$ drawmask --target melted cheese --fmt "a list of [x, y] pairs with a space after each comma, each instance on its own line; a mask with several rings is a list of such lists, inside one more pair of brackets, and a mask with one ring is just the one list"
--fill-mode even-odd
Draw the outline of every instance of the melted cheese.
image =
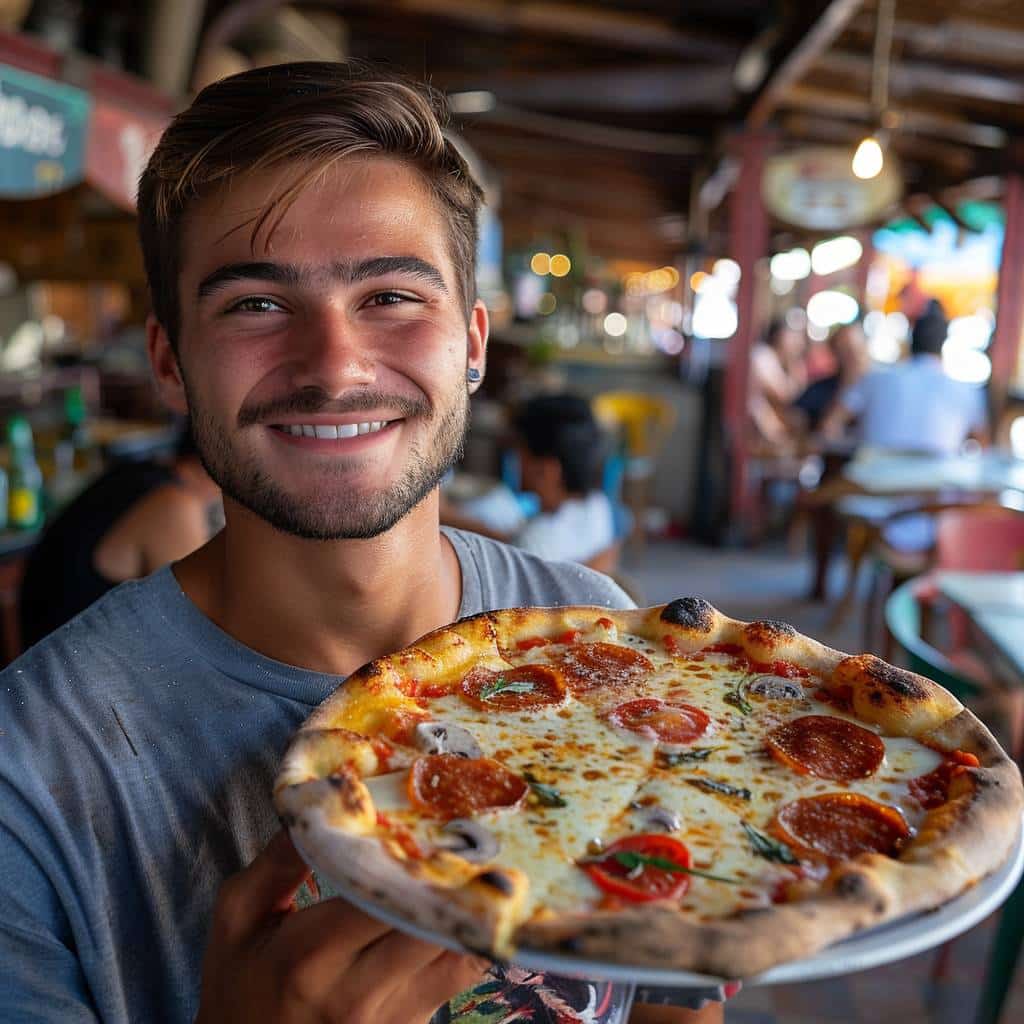
[[[527, 913], [544, 905], [556, 911], [595, 908], [603, 895], [576, 863], [596, 839], [606, 844], [631, 833], [657, 831], [644, 821], [645, 808], [659, 806], [677, 814], [682, 826], [674, 835], [689, 847], [694, 867], [736, 880], [734, 885], [694, 876], [682, 905], [684, 912], [700, 918], [728, 915], [739, 909], [767, 904], [780, 881], [794, 879], [793, 872], [756, 854], [742, 822], [764, 832], [781, 806], [800, 797], [837, 792], [857, 793], [899, 809], [913, 830], [924, 813], [908, 795], [908, 781], [936, 768], [941, 756], [911, 739], [882, 736], [886, 758], [870, 778], [842, 783], [800, 774], [776, 762], [764, 749], [765, 735], [784, 722], [813, 713], [847, 718], [864, 728], [870, 727], [812, 698], [821, 680], [799, 680], [805, 695], [798, 699], [770, 699], [747, 695], [752, 712], [746, 715], [726, 699], [746, 677], [729, 667], [729, 656], [709, 654], [700, 662], [676, 660], [644, 638], [620, 635], [617, 641], [638, 650], [654, 663], [655, 672], [625, 694], [610, 688], [595, 690], [578, 700], [570, 697], [564, 706], [515, 711], [480, 711], [455, 695], [424, 701], [435, 721], [457, 724], [471, 732], [486, 755], [557, 790], [566, 806], [545, 808], [533, 795], [519, 808], [480, 814], [477, 820], [497, 836], [501, 848], [495, 862], [523, 869], [532, 881]], [[632, 733], [611, 728], [599, 715], [622, 701], [645, 696], [692, 703], [712, 719], [707, 733], [685, 749], [691, 752], [712, 748], [705, 760], [681, 760], [673, 767], [656, 755], [656, 745]], [[404, 772], [367, 780], [378, 808], [408, 827], [422, 848], [428, 851], [438, 840], [440, 822], [425, 820], [407, 803]], [[750, 791], [749, 799], [712, 792], [691, 783], [703, 779]], [[544, 663], [558, 647], [536, 647], [515, 657], [515, 664]]]

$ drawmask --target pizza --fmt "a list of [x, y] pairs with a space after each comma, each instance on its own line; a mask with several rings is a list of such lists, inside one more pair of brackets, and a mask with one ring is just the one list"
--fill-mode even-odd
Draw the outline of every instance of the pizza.
[[1014, 846], [1024, 805], [1019, 772], [982, 723], [938, 684], [868, 655], [843, 655], [776, 621], [739, 622], [696, 597], [657, 607], [619, 611], [590, 607], [513, 609], [479, 614], [433, 632], [400, 652], [375, 660], [348, 678], [303, 724], [286, 753], [275, 787], [275, 805], [300, 850], [323, 875], [356, 896], [478, 953], [509, 960], [523, 948], [617, 964], [655, 966], [732, 978], [752, 975], [899, 916], [939, 906], [999, 867]]

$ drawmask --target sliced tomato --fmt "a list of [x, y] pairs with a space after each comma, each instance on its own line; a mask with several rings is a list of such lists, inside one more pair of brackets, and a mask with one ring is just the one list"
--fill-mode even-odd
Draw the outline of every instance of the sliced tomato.
[[424, 812], [447, 820], [469, 816], [483, 811], [512, 807], [521, 802], [529, 788], [525, 781], [498, 762], [488, 758], [465, 758], [452, 754], [420, 756], [412, 765], [407, 782], [407, 793], [413, 806]]
[[[667, 835], [650, 833], [632, 835], [615, 841], [604, 850], [600, 857], [580, 864], [594, 883], [604, 892], [611, 896], [634, 902], [681, 899], [689, 889], [691, 876], [684, 871], [673, 871], [668, 865], [684, 869], [691, 866], [690, 852], [683, 843]], [[649, 860], [657, 860], [667, 866], [652, 864]]]
[[567, 695], [566, 685], [558, 671], [551, 667], [537, 664], [523, 666], [498, 672], [479, 668], [471, 671], [463, 680], [461, 686], [461, 696], [473, 706], [485, 710], [517, 710], [564, 703]]
[[637, 733], [650, 739], [666, 743], [679, 744], [690, 743], [702, 736], [710, 725], [710, 718], [701, 709], [685, 703], [669, 702], [656, 698], [638, 698], [619, 705], [607, 712], [604, 717], [613, 726]]

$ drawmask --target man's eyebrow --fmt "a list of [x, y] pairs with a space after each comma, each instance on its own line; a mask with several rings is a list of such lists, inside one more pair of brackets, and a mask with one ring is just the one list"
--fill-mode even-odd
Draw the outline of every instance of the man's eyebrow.
[[373, 258], [354, 263], [348, 261], [335, 263], [323, 270], [301, 267], [293, 264], [264, 261], [235, 262], [219, 267], [201, 280], [198, 287], [198, 298], [204, 299], [229, 283], [241, 280], [255, 280], [291, 286], [318, 279], [339, 280], [344, 283], [351, 284], [395, 273], [416, 277], [448, 293], [442, 272], [432, 264], [420, 258], [411, 256], [386, 256]]
[[229, 283], [240, 280], [260, 280], [278, 284], [295, 285], [305, 276], [299, 268], [290, 264], [252, 261], [227, 264], [216, 269], [201, 280], [198, 287], [198, 297], [202, 299], [212, 294]]
[[347, 283], [355, 283], [393, 273], [401, 273], [421, 279], [444, 292], [448, 291], [442, 274], [439, 269], [432, 264], [420, 258], [411, 256], [387, 256], [374, 258], [355, 263], [336, 264], [333, 269], [335, 275]]

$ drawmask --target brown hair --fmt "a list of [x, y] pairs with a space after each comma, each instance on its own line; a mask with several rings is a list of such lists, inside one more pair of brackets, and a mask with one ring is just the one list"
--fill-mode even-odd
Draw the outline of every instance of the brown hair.
[[161, 138], [140, 179], [138, 195], [139, 233], [154, 313], [176, 348], [180, 323], [178, 280], [180, 271], [182, 227], [190, 204], [238, 175], [292, 162], [307, 165], [252, 221], [252, 243], [263, 228], [271, 233], [297, 195], [339, 160], [354, 155], [384, 155], [402, 160], [419, 170], [448, 220], [451, 253], [466, 321], [476, 299], [475, 266], [478, 212], [484, 195], [462, 156], [443, 132], [448, 113], [442, 95], [393, 72], [360, 61], [343, 62], [301, 62], [254, 69], [222, 79], [200, 91], [189, 108], [176, 116]]

